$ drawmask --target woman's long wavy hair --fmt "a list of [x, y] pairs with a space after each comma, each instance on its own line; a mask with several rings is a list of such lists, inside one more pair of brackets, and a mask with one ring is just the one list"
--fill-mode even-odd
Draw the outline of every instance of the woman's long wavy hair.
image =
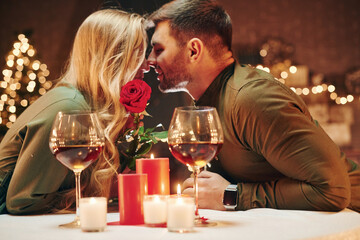
[[[111, 181], [120, 165], [118, 152], [115, 143], [121, 130], [125, 124], [127, 119], [127, 112], [119, 100], [121, 87], [134, 78], [145, 58], [145, 54], [147, 45], [147, 37], [144, 25], [144, 18], [137, 14], [122, 11], [113, 9], [100, 10], [92, 14], [83, 22], [78, 31], [75, 38], [67, 70], [58, 84], [59, 85], [65, 85], [70, 84], [76, 87], [85, 97], [90, 107], [98, 111], [99, 118], [103, 126], [106, 140], [105, 147], [99, 159], [89, 167], [83, 171], [81, 181], [83, 196], [104, 196], [109, 197]], [[75, 204], [75, 189], [59, 195], [60, 202], [56, 203], [55, 210], [63, 212]]]

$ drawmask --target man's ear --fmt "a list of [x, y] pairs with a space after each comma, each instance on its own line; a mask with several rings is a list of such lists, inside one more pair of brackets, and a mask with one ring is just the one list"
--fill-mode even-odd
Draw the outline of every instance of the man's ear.
[[196, 38], [192, 38], [192, 39], [188, 41], [187, 47], [188, 51], [188, 56], [191, 62], [196, 61], [200, 58], [199, 57], [203, 54], [204, 49], [204, 45], [202, 41], [200, 39]]

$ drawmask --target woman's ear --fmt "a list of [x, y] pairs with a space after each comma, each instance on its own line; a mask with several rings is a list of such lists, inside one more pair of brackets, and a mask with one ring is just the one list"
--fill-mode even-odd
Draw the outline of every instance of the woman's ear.
[[187, 47], [188, 51], [188, 56], [191, 62], [197, 61], [199, 58], [203, 53], [204, 49], [204, 45], [202, 41], [200, 39], [196, 38], [192, 38], [192, 39], [188, 41]]

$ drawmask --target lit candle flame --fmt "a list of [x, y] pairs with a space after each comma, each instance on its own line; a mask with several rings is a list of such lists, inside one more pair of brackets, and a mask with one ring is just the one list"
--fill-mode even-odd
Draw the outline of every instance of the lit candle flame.
[[151, 154], [150, 157], [152, 159], [154, 159], [154, 154]]
[[177, 186], [177, 195], [180, 196], [181, 194], [181, 187], [179, 183]]
[[164, 183], [161, 183], [161, 192], [163, 195], [165, 191], [165, 187]]

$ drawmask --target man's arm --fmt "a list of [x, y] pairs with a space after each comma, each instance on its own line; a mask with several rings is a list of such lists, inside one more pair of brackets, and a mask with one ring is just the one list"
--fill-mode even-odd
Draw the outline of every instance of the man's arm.
[[[285, 176], [271, 182], [255, 183], [241, 183], [240, 204], [239, 209], [246, 209], [258, 207], [266, 207], [292, 209], [330, 210], [339, 210], [348, 206], [350, 199], [350, 182], [348, 177], [346, 160], [336, 145], [317, 123], [313, 121], [303, 101], [293, 92], [276, 81], [264, 80], [258, 80], [248, 83], [238, 94], [233, 116], [234, 126], [238, 126], [236, 130], [241, 142], [246, 142], [253, 151], [261, 155], [277, 170]], [[243, 116], [247, 116], [248, 121], [255, 121], [249, 126], [258, 126], [254, 129], [244, 129], [240, 123]]]
[[[234, 105], [233, 124], [236, 128], [236, 133], [242, 143], [258, 154], [262, 155], [275, 169], [285, 176], [269, 182], [238, 183], [239, 190], [239, 202], [237, 210], [243, 210], [262, 207], [285, 209], [299, 209], [337, 211], [347, 207], [350, 201], [350, 185], [346, 160], [336, 145], [321, 128], [312, 119], [304, 104], [291, 91], [274, 81], [258, 80], [247, 84], [239, 93]], [[225, 189], [227, 182], [219, 176], [214, 175], [210, 177], [199, 177], [200, 207], [204, 208], [221, 209], [222, 201], [221, 195]], [[184, 185], [184, 193], [191, 192], [190, 184], [191, 180], [185, 180]], [[254, 129], [243, 128], [241, 123], [246, 116], [247, 125], [258, 126]]]

